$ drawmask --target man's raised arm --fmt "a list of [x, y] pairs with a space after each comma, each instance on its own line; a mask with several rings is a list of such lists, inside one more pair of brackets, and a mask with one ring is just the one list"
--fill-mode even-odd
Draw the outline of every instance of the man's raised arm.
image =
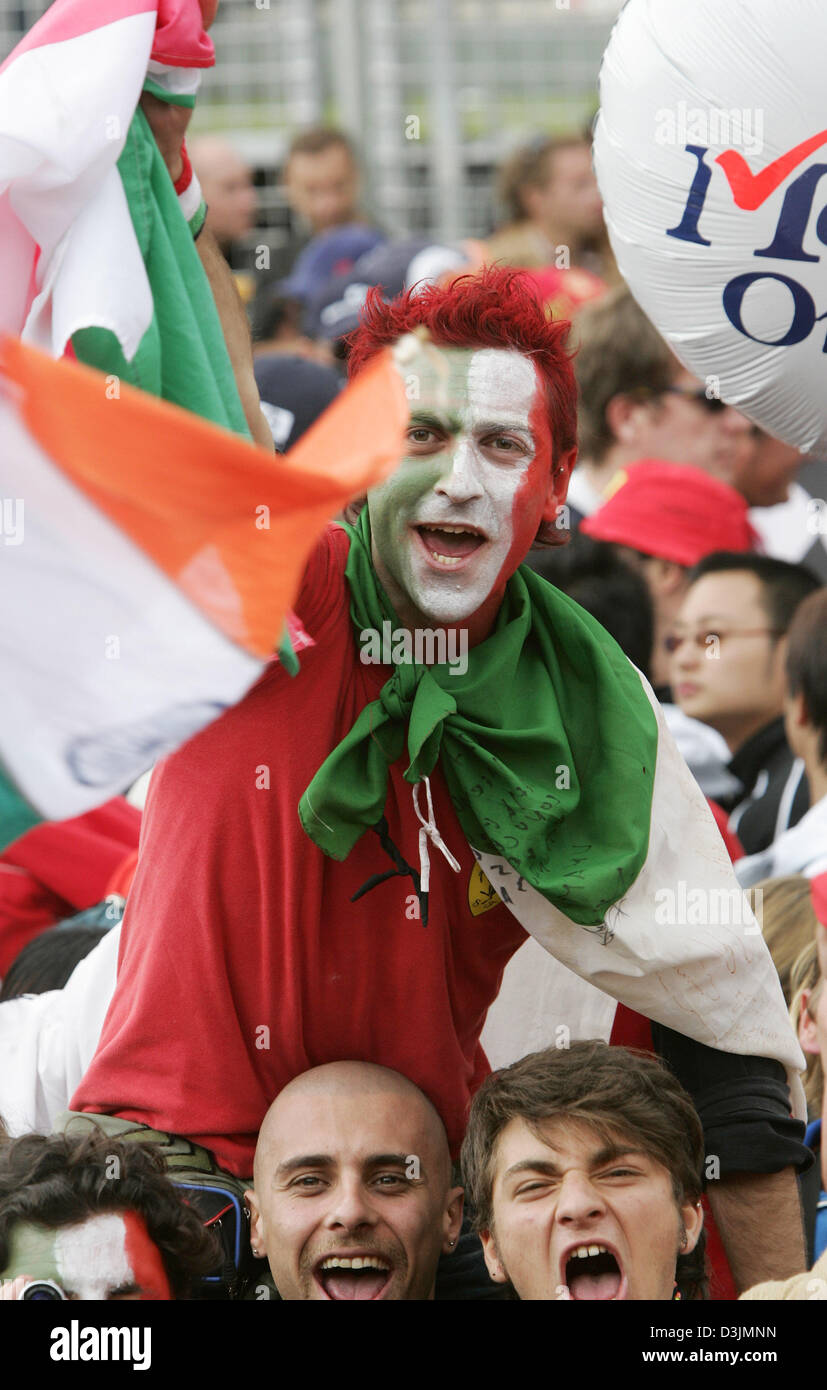
[[759, 1283], [768, 1280], [784, 1280], [806, 1268], [807, 1262], [801, 1206], [795, 1170], [789, 1167], [779, 1172], [734, 1172], [708, 1185], [708, 1196], [713, 1215], [724, 1246], [735, 1286], [739, 1294]]
[[219, 316], [238, 391], [248, 426], [256, 443], [272, 452], [274, 447], [271, 430], [261, 410], [259, 393], [254, 374], [250, 332], [245, 312], [230, 269], [209, 227], [204, 227], [197, 239], [196, 246], [210, 286]]
[[[261, 411], [259, 394], [254, 375], [251, 339], [245, 312], [229, 267], [209, 229], [205, 226], [198, 235], [196, 244], [217, 309], [237, 388], [248, 426], [256, 443], [272, 452], [274, 446], [271, 431]], [[182, 146], [192, 109], [164, 102], [145, 91], [140, 102], [173, 183], [179, 180], [183, 171]]]
[[652, 1027], [653, 1046], [691, 1095], [704, 1127], [706, 1192], [738, 1293], [768, 1279], [786, 1279], [806, 1266], [805, 1237], [796, 1173], [811, 1157], [803, 1142], [803, 1124], [791, 1117], [789, 1093], [782, 1065], [769, 1059], [721, 1052], [655, 1023]]

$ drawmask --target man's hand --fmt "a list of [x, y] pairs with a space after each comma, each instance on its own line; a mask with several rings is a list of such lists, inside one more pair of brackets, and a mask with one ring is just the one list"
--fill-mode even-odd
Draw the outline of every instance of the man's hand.
[[796, 1177], [792, 1167], [777, 1173], [736, 1173], [709, 1183], [707, 1193], [715, 1222], [721, 1237], [738, 1294], [759, 1283], [769, 1280], [784, 1280], [805, 1270], [807, 1265], [801, 1208]]
[[177, 182], [183, 171], [181, 148], [192, 113], [192, 108], [175, 105], [161, 100], [150, 93], [143, 92], [139, 103], [146, 117], [173, 183]]

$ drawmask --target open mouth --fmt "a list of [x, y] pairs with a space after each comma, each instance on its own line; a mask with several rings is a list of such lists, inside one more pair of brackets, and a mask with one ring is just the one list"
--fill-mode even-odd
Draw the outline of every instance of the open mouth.
[[459, 524], [422, 524], [414, 527], [429, 560], [435, 566], [452, 569], [462, 566], [486, 541], [486, 537], [475, 528]]
[[315, 1267], [315, 1278], [327, 1298], [333, 1301], [345, 1301], [349, 1300], [368, 1301], [380, 1298], [390, 1281], [392, 1271], [389, 1263], [382, 1256], [368, 1255], [353, 1257], [328, 1256]]
[[578, 1245], [568, 1251], [564, 1263], [564, 1280], [573, 1301], [609, 1301], [625, 1298], [626, 1282], [619, 1262], [616, 1256], [606, 1245], [596, 1243]]

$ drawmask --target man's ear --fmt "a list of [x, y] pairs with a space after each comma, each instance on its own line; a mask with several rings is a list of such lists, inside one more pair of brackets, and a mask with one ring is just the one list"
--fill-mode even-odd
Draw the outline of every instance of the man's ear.
[[800, 1000], [798, 1026], [798, 1037], [802, 1050], [807, 1054], [819, 1056], [820, 1052], [818, 1034], [816, 1024], [809, 1011], [809, 1003], [813, 993], [812, 989], [804, 989], [801, 993]]
[[686, 1245], [680, 1249], [679, 1254], [688, 1254], [695, 1249], [701, 1234], [704, 1218], [701, 1202], [695, 1203], [684, 1203], [681, 1208], [681, 1215], [686, 1236]]
[[250, 1242], [253, 1252], [262, 1257], [267, 1254], [264, 1236], [261, 1214], [254, 1189], [247, 1189], [244, 1193], [244, 1198], [250, 1213]]
[[628, 445], [635, 445], [638, 439], [641, 414], [648, 404], [627, 395], [619, 394], [612, 397], [605, 406], [604, 415], [607, 428], [615, 442]]
[[785, 714], [794, 728], [805, 728], [811, 723], [803, 691], [799, 691], [796, 695], [788, 695], [787, 706]]
[[659, 598], [671, 597], [677, 594], [681, 594], [686, 587], [686, 569], [675, 562], [658, 557], [652, 557], [649, 562], [649, 577], [651, 582], [650, 586], [654, 594]]
[[493, 1235], [490, 1230], [483, 1230], [479, 1233], [483, 1249], [484, 1257], [489, 1274], [492, 1280], [497, 1283], [508, 1283], [509, 1279], [498, 1253]]
[[464, 1201], [464, 1188], [456, 1187], [448, 1191], [443, 1221], [443, 1253], [453, 1253], [461, 1230]]
[[559, 507], [565, 502], [572, 472], [576, 462], [578, 450], [576, 446], [560, 455], [549, 472], [546, 497], [541, 521], [553, 524], [557, 521]]

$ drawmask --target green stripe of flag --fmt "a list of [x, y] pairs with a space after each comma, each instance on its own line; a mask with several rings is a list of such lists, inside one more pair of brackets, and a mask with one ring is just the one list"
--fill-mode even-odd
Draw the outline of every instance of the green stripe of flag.
[[41, 823], [42, 817], [20, 794], [0, 764], [0, 852], [35, 825]]
[[196, 94], [172, 94], [164, 87], [157, 83], [151, 78], [147, 76], [144, 82], [144, 90], [169, 104], [190, 108], [194, 108], [196, 101]]
[[244, 437], [250, 437], [211, 289], [167, 170], [143, 111], [136, 109], [118, 165], [138, 244], [145, 264], [153, 299], [153, 316], [133, 358], [128, 362], [114, 333], [101, 327], [90, 327], [73, 334], [72, 343], [78, 359], [100, 371], [170, 401]]

